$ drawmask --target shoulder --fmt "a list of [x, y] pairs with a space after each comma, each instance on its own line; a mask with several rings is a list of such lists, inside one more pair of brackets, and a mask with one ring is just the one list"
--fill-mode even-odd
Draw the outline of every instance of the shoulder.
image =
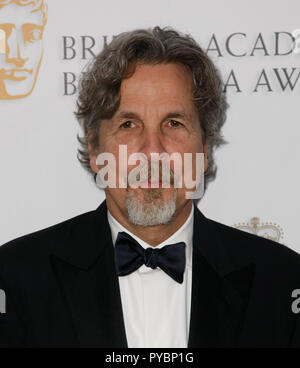
[[79, 231], [87, 227], [94, 215], [95, 211], [91, 211], [76, 216], [59, 223], [37, 231], [25, 235], [12, 240], [0, 246], [0, 269], [4, 267], [6, 263], [12, 265], [12, 264], [25, 263], [26, 261], [33, 262], [35, 258], [40, 258], [49, 254], [58, 243], [62, 244], [68, 241], [69, 235], [75, 228]]
[[271, 269], [279, 271], [283, 271], [287, 274], [291, 272], [300, 276], [300, 255], [295, 251], [291, 249], [287, 246], [266, 238], [243, 231], [212, 220], [208, 220], [221, 241], [222, 246], [226, 248], [226, 251], [235, 263], [244, 263], [251, 262], [267, 270]]

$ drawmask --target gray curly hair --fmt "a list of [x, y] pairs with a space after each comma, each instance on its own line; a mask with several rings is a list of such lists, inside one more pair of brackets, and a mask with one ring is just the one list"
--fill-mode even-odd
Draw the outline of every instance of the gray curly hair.
[[132, 75], [137, 64], [179, 63], [188, 67], [192, 74], [193, 80], [193, 100], [199, 114], [204, 141], [208, 143], [208, 149], [207, 153], [208, 167], [205, 173], [205, 189], [208, 182], [215, 178], [217, 169], [214, 160], [214, 150], [225, 142], [221, 134], [221, 129], [226, 119], [226, 111], [228, 107], [221, 77], [218, 71], [208, 56], [190, 35], [184, 35], [169, 27], [163, 28], [157, 26], [152, 29], [139, 29], [119, 34], [87, 65], [79, 80], [78, 89], [78, 95], [75, 114], [83, 130], [84, 136], [76, 135], [80, 145], [77, 157], [83, 166], [91, 173], [88, 144], [95, 150], [98, 146], [99, 125], [102, 119], [111, 119], [119, 107], [120, 101], [120, 88], [122, 80]]

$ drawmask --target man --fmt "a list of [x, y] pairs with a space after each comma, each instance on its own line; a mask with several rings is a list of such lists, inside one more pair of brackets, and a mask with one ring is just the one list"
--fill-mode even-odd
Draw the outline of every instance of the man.
[[[297, 308], [293, 308], [292, 293], [300, 287], [300, 256], [290, 249], [276, 243], [229, 227], [206, 218], [187, 195], [189, 187], [175, 185], [179, 173], [175, 166], [188, 152], [192, 158], [189, 168], [193, 175], [197, 172], [197, 154], [204, 155], [205, 184], [215, 176], [213, 150], [223, 142], [220, 130], [225, 120], [226, 103], [221, 80], [211, 61], [194, 40], [173, 30], [157, 28], [147, 30], [139, 30], [120, 34], [95, 58], [81, 79], [76, 114], [84, 130], [84, 136], [80, 138], [79, 159], [101, 185], [106, 178], [98, 175], [106, 166], [101, 154], [107, 154], [115, 159], [106, 174], [116, 171], [116, 185], [105, 186], [106, 200], [97, 209], [48, 228], [9, 242], [0, 248], [0, 289], [5, 290], [6, 312], [0, 316], [0, 346], [53, 347], [230, 347], [300, 346], [300, 335]], [[130, 175], [137, 167], [137, 162], [122, 164], [124, 157], [120, 152], [120, 146], [126, 146], [128, 155], [139, 153], [142, 163], [134, 181]], [[151, 162], [153, 153], [178, 154], [174, 160]], [[170, 185], [165, 187], [163, 173], [169, 162]], [[144, 186], [123, 185], [138, 181]], [[199, 179], [192, 188], [196, 193]], [[155, 164], [159, 174], [153, 175]]]
[[47, 3], [43, 0], [0, 0], [0, 34], [2, 34], [2, 49], [0, 44], [0, 99], [6, 100], [23, 98], [29, 96], [32, 92], [35, 86], [43, 54], [43, 34], [47, 19]]

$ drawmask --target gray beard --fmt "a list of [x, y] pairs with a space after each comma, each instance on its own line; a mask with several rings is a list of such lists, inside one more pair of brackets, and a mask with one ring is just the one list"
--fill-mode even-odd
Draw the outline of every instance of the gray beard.
[[142, 201], [135, 197], [134, 193], [127, 191], [126, 196], [126, 208], [128, 212], [129, 220], [135, 225], [146, 226], [150, 226], [161, 225], [166, 224], [170, 222], [176, 210], [177, 191], [175, 188], [172, 198], [168, 201], [163, 200], [161, 197], [161, 189], [156, 189], [154, 190], [148, 189], [144, 191], [144, 200]]

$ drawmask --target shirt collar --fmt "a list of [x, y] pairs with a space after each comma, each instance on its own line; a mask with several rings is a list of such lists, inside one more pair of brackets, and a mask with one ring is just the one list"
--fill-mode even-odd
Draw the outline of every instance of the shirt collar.
[[[166, 245], [181, 242], [185, 242], [186, 246], [186, 266], [191, 268], [192, 262], [192, 251], [194, 219], [194, 203], [187, 219], [180, 228], [167, 239], [161, 243], [154, 248], [161, 248]], [[112, 215], [107, 208], [107, 215], [108, 221], [111, 231], [113, 244], [114, 246], [117, 238], [118, 232], [126, 232], [131, 236], [144, 248], [152, 247], [151, 245], [144, 241], [134, 234], [132, 233], [117, 221]]]

